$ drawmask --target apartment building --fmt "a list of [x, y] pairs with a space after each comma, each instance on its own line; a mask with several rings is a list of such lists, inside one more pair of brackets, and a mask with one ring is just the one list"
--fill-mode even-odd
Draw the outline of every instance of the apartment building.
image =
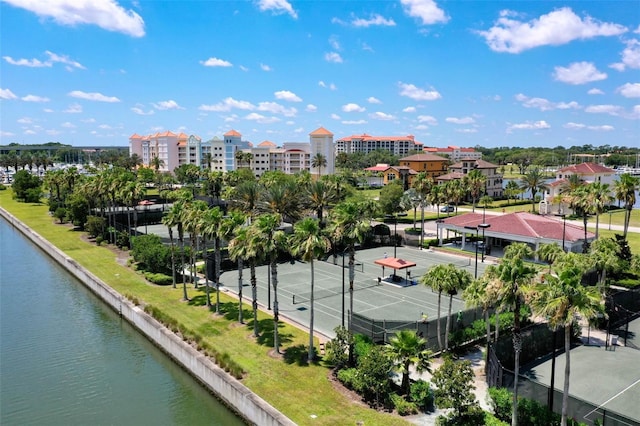
[[429, 177], [434, 179], [439, 176], [446, 174], [448, 169], [447, 167], [448, 159], [438, 155], [428, 154], [416, 154], [399, 159], [400, 166], [407, 167], [418, 173], [423, 172]]
[[343, 152], [349, 154], [357, 152], [369, 153], [378, 150], [384, 150], [398, 156], [405, 156], [414, 151], [423, 151], [423, 144], [416, 141], [413, 135], [401, 136], [372, 136], [365, 133], [361, 135], [354, 135], [339, 139], [335, 143], [335, 154]]
[[498, 166], [481, 159], [463, 159], [462, 161], [449, 166], [449, 173], [437, 177], [436, 181], [440, 183], [456, 179], [461, 179], [472, 170], [478, 170], [486, 177], [485, 194], [497, 199], [503, 197], [503, 175], [497, 172]]
[[473, 148], [463, 148], [456, 146], [447, 146], [446, 148], [442, 147], [424, 147], [424, 152], [448, 158], [452, 163], [457, 163], [465, 159], [471, 159], [473, 160], [482, 158], [482, 152], [477, 151]]

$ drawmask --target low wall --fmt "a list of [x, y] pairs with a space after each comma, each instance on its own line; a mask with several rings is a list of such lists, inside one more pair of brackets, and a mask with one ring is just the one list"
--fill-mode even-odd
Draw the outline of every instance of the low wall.
[[0, 214], [14, 227], [50, 256], [123, 317], [209, 389], [213, 393], [248, 422], [259, 425], [296, 425], [293, 422], [220, 368], [207, 357], [185, 342], [159, 322], [110, 287], [56, 247], [5, 210], [0, 207]]

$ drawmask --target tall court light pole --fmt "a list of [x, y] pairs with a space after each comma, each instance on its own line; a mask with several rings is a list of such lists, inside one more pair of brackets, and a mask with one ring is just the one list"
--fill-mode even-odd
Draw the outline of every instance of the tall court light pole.
[[487, 245], [485, 239], [485, 229], [489, 228], [491, 225], [486, 223], [482, 223], [477, 226], [482, 229], [482, 236], [483, 248], [481, 258], [481, 262], [484, 263], [485, 255], [485, 253]]
[[479, 227], [465, 226], [465, 229], [471, 230], [475, 230], [476, 234], [475, 255], [475, 267], [474, 278], [478, 279], [477, 278], [478, 266], [478, 237]]
[[562, 244], [562, 248], [565, 253], [567, 251], [565, 245], [566, 225], [566, 215], [563, 213], [555, 214], [555, 216], [563, 218], [562, 219], [563, 221], [563, 227]]

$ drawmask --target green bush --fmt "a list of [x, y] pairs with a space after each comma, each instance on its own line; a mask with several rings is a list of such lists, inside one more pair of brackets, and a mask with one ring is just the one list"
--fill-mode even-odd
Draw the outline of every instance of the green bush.
[[171, 257], [170, 248], [163, 244], [159, 236], [152, 234], [132, 238], [132, 247], [131, 254], [135, 261], [142, 264], [144, 270], [156, 273], [171, 273]]
[[342, 369], [337, 372], [337, 377], [340, 382], [349, 389], [356, 390], [357, 378], [357, 368], [348, 368], [346, 369]]
[[104, 232], [106, 225], [105, 218], [97, 216], [88, 216], [86, 224], [85, 229], [90, 236], [96, 238], [100, 237], [104, 240]]
[[57, 219], [58, 219], [60, 224], [64, 223], [65, 220], [67, 215], [67, 209], [66, 209], [63, 207], [58, 207], [53, 214], [53, 216]]
[[434, 393], [430, 386], [429, 382], [422, 380], [418, 380], [410, 384], [410, 398], [416, 405], [419, 408], [423, 411], [430, 411], [433, 409], [434, 397]]
[[356, 362], [360, 359], [368, 354], [375, 345], [370, 337], [361, 334], [357, 334], [353, 336], [354, 342], [354, 354]]
[[144, 274], [145, 279], [146, 279], [151, 282], [158, 285], [171, 285], [173, 282], [172, 277], [168, 275], [160, 273], [156, 273], [146, 272]]
[[631, 289], [633, 289], [637, 287], [640, 287], [640, 277], [636, 277], [638, 278], [626, 278], [617, 280], [614, 284], [615, 285]]
[[401, 396], [393, 393], [390, 397], [392, 403], [399, 415], [403, 416], [415, 414], [419, 411], [415, 403], [407, 401]]

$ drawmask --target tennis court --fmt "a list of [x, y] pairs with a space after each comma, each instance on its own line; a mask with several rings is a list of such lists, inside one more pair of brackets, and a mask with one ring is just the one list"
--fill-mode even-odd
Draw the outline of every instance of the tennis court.
[[[612, 350], [606, 350], [604, 346], [584, 346], [577, 347], [571, 350], [570, 395], [570, 413], [579, 421], [591, 425], [597, 420], [602, 421], [604, 416], [606, 425], [640, 425], [640, 355], [640, 350], [619, 346]], [[551, 359], [522, 372], [524, 375], [542, 384], [549, 385], [551, 376]], [[555, 404], [561, 404], [561, 396], [564, 380], [565, 354], [557, 355], [555, 369], [555, 385], [556, 393]], [[615, 413], [623, 415], [617, 417]]]
[[[385, 254], [393, 258], [394, 247], [382, 247], [356, 251], [356, 267], [354, 287], [354, 312], [376, 319], [419, 321], [426, 315], [429, 319], [437, 317], [437, 294], [430, 289], [420, 285], [401, 287], [378, 282], [378, 277], [382, 277], [382, 268], [373, 261], [383, 258]], [[334, 328], [342, 324], [343, 316], [345, 327], [348, 322], [349, 300], [349, 284], [348, 253], [344, 259], [344, 270], [342, 254], [338, 254], [336, 260], [331, 256], [325, 261], [314, 261], [315, 285], [314, 289], [315, 301], [315, 330], [329, 337], [334, 337]], [[278, 297], [280, 313], [305, 326], [309, 325], [310, 265], [302, 262], [291, 263], [287, 262], [278, 264]], [[468, 271], [473, 275], [475, 271], [475, 259], [402, 247], [397, 247], [397, 257], [417, 263], [415, 267], [410, 268], [410, 279], [416, 281], [434, 264], [452, 263]], [[256, 269], [258, 284], [258, 299], [260, 304], [272, 307], [273, 299], [269, 305], [268, 284], [268, 266], [261, 266]], [[237, 284], [237, 271], [223, 273], [221, 283], [233, 291]], [[453, 297], [452, 312], [455, 313], [465, 309], [464, 304], [459, 295]], [[448, 308], [448, 295], [442, 295], [441, 315], [445, 315]], [[482, 274], [486, 265], [478, 261], [478, 277]], [[249, 270], [245, 270], [244, 281], [249, 286]], [[384, 275], [389, 275], [393, 272], [387, 268]], [[399, 271], [398, 275], [405, 277], [405, 271]], [[249, 291], [245, 289], [244, 295], [250, 295]], [[342, 295], [344, 277], [344, 300]]]

